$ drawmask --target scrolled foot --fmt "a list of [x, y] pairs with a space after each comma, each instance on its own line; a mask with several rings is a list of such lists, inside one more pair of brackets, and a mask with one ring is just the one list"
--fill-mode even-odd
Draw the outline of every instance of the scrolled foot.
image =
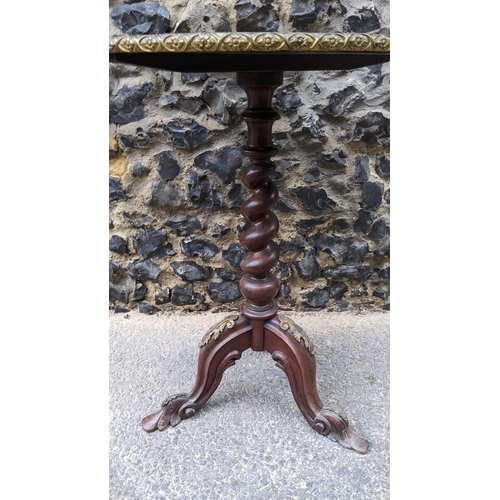
[[319, 397], [316, 385], [316, 364], [312, 342], [298, 325], [282, 314], [278, 314], [277, 318], [269, 320], [266, 324], [266, 350], [271, 353], [278, 367], [284, 371], [288, 378], [296, 404], [313, 429], [348, 449], [352, 449], [359, 453], [364, 454], [370, 450], [370, 443], [356, 434], [349, 429], [348, 421], [337, 412], [325, 408]]
[[361, 454], [366, 454], [370, 448], [369, 442], [365, 439], [352, 432], [349, 428], [347, 419], [332, 410], [323, 407], [310, 424], [316, 431], [334, 441], [336, 441], [345, 448], [352, 449]]
[[194, 416], [201, 407], [207, 402], [218, 386], [226, 369], [234, 365], [236, 360], [240, 359], [242, 352], [251, 346], [252, 325], [248, 319], [237, 314], [231, 314], [209, 329], [201, 341], [198, 362], [198, 370], [195, 383], [189, 394], [177, 394], [168, 398], [162, 405], [160, 410], [143, 418], [141, 423], [143, 428], [146, 432], [162, 431], [168, 426], [176, 427], [183, 420]]
[[147, 432], [153, 432], [157, 430], [162, 431], [169, 425], [173, 427], [179, 424], [181, 420], [191, 417], [196, 413], [197, 409], [195, 405], [192, 401], [189, 401], [188, 394], [177, 394], [166, 399], [159, 411], [143, 418], [141, 422], [143, 429]]

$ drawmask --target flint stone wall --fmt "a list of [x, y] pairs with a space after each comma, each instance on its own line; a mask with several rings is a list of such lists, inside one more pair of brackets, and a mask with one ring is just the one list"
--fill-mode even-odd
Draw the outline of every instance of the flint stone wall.
[[[234, 74], [174, 73], [110, 63], [110, 139], [109, 216], [110, 240], [109, 289], [110, 307], [119, 313], [135, 308], [147, 314], [169, 309], [206, 310], [237, 309], [243, 298], [239, 292], [240, 262], [247, 252], [237, 241], [249, 224], [238, 211], [249, 192], [239, 179], [242, 165], [248, 161], [238, 150], [246, 141], [246, 125], [237, 118], [246, 106], [246, 94], [234, 84]], [[282, 119], [274, 123], [274, 141], [279, 147], [274, 178], [281, 195], [274, 209], [281, 224], [277, 239], [282, 254], [275, 272], [282, 285], [277, 299], [283, 309], [389, 309], [389, 205], [390, 201], [389, 106], [389, 63], [355, 70], [285, 73], [284, 84], [276, 91], [274, 104]], [[374, 2], [317, 0], [212, 2], [180, 1], [138, 2], [127, 0], [110, 3], [110, 34], [130, 34], [201, 31], [284, 31], [388, 33], [389, 9], [387, 0]]]

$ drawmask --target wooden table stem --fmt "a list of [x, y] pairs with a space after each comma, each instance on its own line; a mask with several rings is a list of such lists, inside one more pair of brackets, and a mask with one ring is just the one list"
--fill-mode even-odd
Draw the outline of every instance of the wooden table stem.
[[278, 189], [270, 176], [274, 171], [275, 165], [271, 158], [278, 152], [272, 141], [272, 125], [280, 116], [272, 107], [273, 92], [283, 83], [283, 71], [263, 72], [237, 72], [237, 84], [247, 93], [248, 107], [241, 115], [248, 128], [248, 141], [240, 150], [250, 159], [250, 164], [243, 168], [241, 180], [251, 191], [250, 197], [242, 204], [241, 213], [250, 223], [250, 227], [240, 235], [240, 242], [250, 253], [240, 264], [245, 274], [240, 281], [240, 291], [245, 298], [239, 314], [230, 315], [209, 329], [201, 341], [197, 375], [194, 387], [189, 394], [180, 394], [167, 398], [159, 411], [142, 419], [142, 427], [148, 432], [165, 429], [168, 425], [175, 426], [183, 419], [193, 416], [208, 400], [217, 388], [226, 369], [235, 364], [245, 350], [250, 348], [256, 351], [267, 351], [286, 374], [297, 406], [313, 429], [346, 447], [361, 453], [369, 452], [369, 443], [350, 430], [347, 419], [336, 412], [324, 407], [318, 395], [316, 384], [316, 365], [313, 343], [301, 327], [279, 312], [275, 297], [279, 290], [279, 282], [271, 271], [279, 262], [279, 246], [273, 239], [277, 234], [279, 226], [277, 217], [271, 210], [278, 199]]

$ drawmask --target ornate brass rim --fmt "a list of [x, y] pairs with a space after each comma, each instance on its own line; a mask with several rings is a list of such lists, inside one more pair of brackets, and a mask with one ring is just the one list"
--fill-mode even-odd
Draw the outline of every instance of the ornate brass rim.
[[113, 53], [124, 52], [162, 52], [171, 53], [204, 52], [304, 52], [310, 51], [321, 52], [390, 52], [390, 36], [380, 34], [372, 36], [365, 34], [317, 33], [279, 33], [275, 32], [249, 33], [234, 32], [232, 33], [203, 33], [183, 34], [179, 33], [135, 36], [129, 35], [115, 36], [110, 39], [109, 52]]

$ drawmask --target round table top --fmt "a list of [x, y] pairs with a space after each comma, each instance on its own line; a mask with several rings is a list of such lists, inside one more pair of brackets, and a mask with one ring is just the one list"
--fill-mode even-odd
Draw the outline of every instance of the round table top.
[[113, 36], [109, 42], [110, 62], [119, 62], [173, 71], [192, 72], [291, 71], [329, 70], [352, 69], [390, 61], [390, 35], [347, 34], [337, 33], [288, 33], [266, 32], [253, 33], [231, 32], [227, 33], [183, 33]]

